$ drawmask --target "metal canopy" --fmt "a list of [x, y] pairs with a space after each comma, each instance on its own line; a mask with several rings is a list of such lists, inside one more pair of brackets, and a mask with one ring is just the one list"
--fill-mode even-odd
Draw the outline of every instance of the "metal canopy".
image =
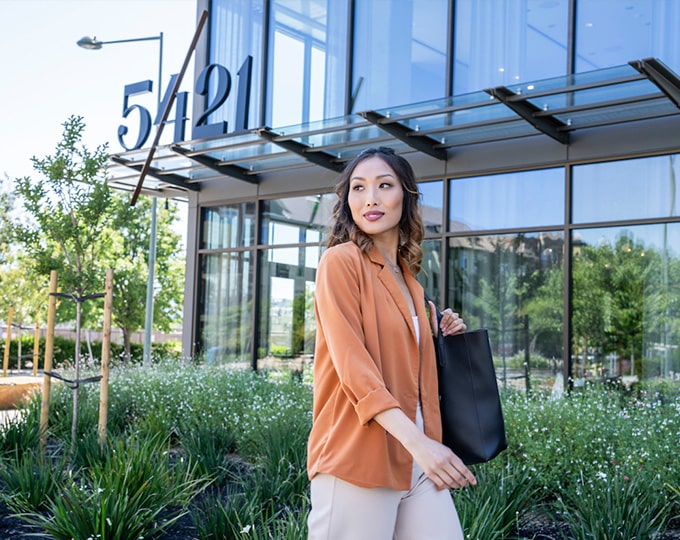
[[541, 109], [527, 99], [517, 95], [507, 87], [501, 86], [485, 90], [488, 93], [500, 101], [513, 111], [540, 131], [561, 143], [565, 144], [569, 144], [569, 134], [563, 130], [568, 126], [551, 114], [539, 116]]
[[[299, 125], [274, 128], [262, 127], [212, 138], [191, 140], [157, 147], [143, 189], [148, 192], [180, 196], [188, 190], [198, 191], [203, 184], [227, 177], [255, 184], [266, 174], [314, 165], [337, 171], [363, 150], [372, 146], [389, 145], [399, 154], [417, 150], [441, 160], [456, 156], [448, 152], [456, 147], [535, 136], [547, 136], [568, 145], [572, 131], [680, 114], [680, 77], [657, 59], [649, 58], [610, 68], [528, 83], [499, 87], [441, 99], [361, 113]], [[140, 176], [132, 172], [140, 170], [151, 149], [140, 149], [111, 156], [109, 183], [120, 189], [133, 190]]]
[[173, 151], [188, 157], [197, 163], [225, 176], [229, 176], [250, 183], [257, 184], [259, 179], [257, 174], [252, 174], [237, 165], [222, 163], [212, 157], [198, 153], [193, 153], [189, 150], [177, 145], [172, 145], [171, 148]]
[[677, 107], [680, 108], [680, 78], [657, 59], [651, 58], [630, 62], [630, 65], [650, 79], [668, 98], [672, 100]]
[[270, 141], [282, 148], [305, 159], [310, 162], [321, 166], [327, 169], [338, 172], [342, 170], [342, 165], [332, 156], [323, 151], [314, 151], [311, 147], [291, 138], [276, 133], [266, 126], [256, 131], [258, 135], [266, 140]]
[[445, 149], [438, 147], [438, 142], [427, 135], [420, 134], [418, 130], [414, 130], [396, 121], [392, 121], [386, 116], [374, 111], [366, 111], [359, 114], [391, 135], [412, 147], [445, 162], [447, 158], [447, 153]]

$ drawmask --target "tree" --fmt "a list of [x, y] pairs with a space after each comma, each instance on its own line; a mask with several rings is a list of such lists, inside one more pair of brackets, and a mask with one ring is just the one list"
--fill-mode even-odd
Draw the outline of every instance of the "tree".
[[[76, 310], [75, 381], [79, 380], [80, 360], [80, 334], [83, 304], [87, 297], [102, 292], [104, 285], [104, 270], [100, 264], [111, 245], [110, 230], [107, 226], [107, 210], [111, 203], [112, 192], [105, 180], [107, 158], [106, 145], [99, 146], [92, 152], [81, 143], [85, 126], [82, 117], [72, 116], [65, 122], [62, 139], [57, 145], [56, 152], [41, 159], [32, 157], [33, 166], [42, 178], [36, 181], [28, 177], [17, 179], [17, 192], [22, 198], [25, 210], [33, 218], [34, 223], [18, 222], [13, 229], [26, 252], [35, 262], [38, 273], [47, 274], [52, 270], [57, 270], [61, 290], [74, 301]], [[78, 398], [78, 384], [74, 389], [72, 443], [75, 443], [77, 424]]]
[[[532, 274], [532, 284], [524, 287], [526, 291], [526, 301], [522, 313], [528, 316], [531, 322], [531, 353], [535, 350], [538, 339], [541, 334], [561, 337], [563, 329], [563, 269], [556, 266], [541, 270], [534, 270]], [[553, 354], [561, 355], [561, 340], [557, 338], [545, 343]]]
[[[113, 243], [109, 255], [110, 265], [114, 270], [115, 279], [114, 284], [113, 315], [114, 323], [122, 330], [126, 354], [129, 359], [131, 335], [145, 325], [145, 303], [139, 299], [145, 299], [147, 286], [149, 253], [151, 200], [144, 197], [139, 198], [135, 206], [130, 206], [130, 196], [122, 194], [114, 194], [110, 208]], [[166, 208], [158, 211], [157, 220], [156, 260], [154, 306], [154, 327], [168, 332], [180, 318], [183, 294], [183, 262], [181, 258], [180, 236], [171, 229], [177, 218], [177, 204], [169, 201]]]
[[0, 265], [4, 262], [10, 252], [9, 240], [11, 235], [11, 212], [13, 205], [13, 196], [8, 187], [9, 186], [9, 182], [7, 178], [0, 180]]
[[45, 316], [46, 312], [41, 313], [41, 308], [45, 306], [48, 295], [47, 283], [43, 276], [37, 275], [30, 260], [18, 256], [8, 251], [0, 262], [0, 318], [5, 318], [11, 306], [14, 310], [12, 325], [19, 329], [19, 337], [17, 341], [18, 355], [18, 366], [22, 364], [21, 336], [24, 330], [30, 328], [41, 316]]

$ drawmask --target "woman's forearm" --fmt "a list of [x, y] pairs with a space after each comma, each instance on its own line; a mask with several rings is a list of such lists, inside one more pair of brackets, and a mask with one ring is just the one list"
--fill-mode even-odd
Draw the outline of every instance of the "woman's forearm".
[[439, 489], [467, 487], [469, 484], [476, 485], [476, 479], [459, 457], [452, 452], [449, 448], [426, 436], [414, 422], [399, 408], [392, 408], [377, 414], [374, 418], [384, 429], [398, 440], [413, 457], [416, 462]]

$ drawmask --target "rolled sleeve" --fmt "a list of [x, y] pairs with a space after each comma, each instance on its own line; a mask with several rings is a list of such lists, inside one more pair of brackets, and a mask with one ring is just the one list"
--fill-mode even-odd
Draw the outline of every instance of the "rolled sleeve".
[[358, 415], [360, 423], [364, 425], [374, 418], [377, 414], [390, 409], [399, 407], [399, 403], [385, 388], [380, 389], [376, 389], [370, 392], [358, 401], [354, 407]]

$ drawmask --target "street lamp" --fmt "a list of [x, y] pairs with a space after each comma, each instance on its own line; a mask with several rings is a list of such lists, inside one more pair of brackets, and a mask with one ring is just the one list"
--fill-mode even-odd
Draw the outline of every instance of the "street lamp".
[[[147, 289], [145, 318], [143, 360], [144, 364], [148, 366], [151, 362], [151, 336], [153, 321], [153, 292], [156, 252], [157, 204], [157, 198], [152, 196], [150, 233]], [[100, 50], [104, 45], [159, 40], [158, 99], [158, 110], [160, 111], [162, 96], [162, 68], [163, 46], [163, 34], [161, 31], [158, 36], [153, 36], [120, 40], [106, 41], [100, 41], [93, 37], [84, 36], [76, 42], [79, 47], [89, 50]]]

